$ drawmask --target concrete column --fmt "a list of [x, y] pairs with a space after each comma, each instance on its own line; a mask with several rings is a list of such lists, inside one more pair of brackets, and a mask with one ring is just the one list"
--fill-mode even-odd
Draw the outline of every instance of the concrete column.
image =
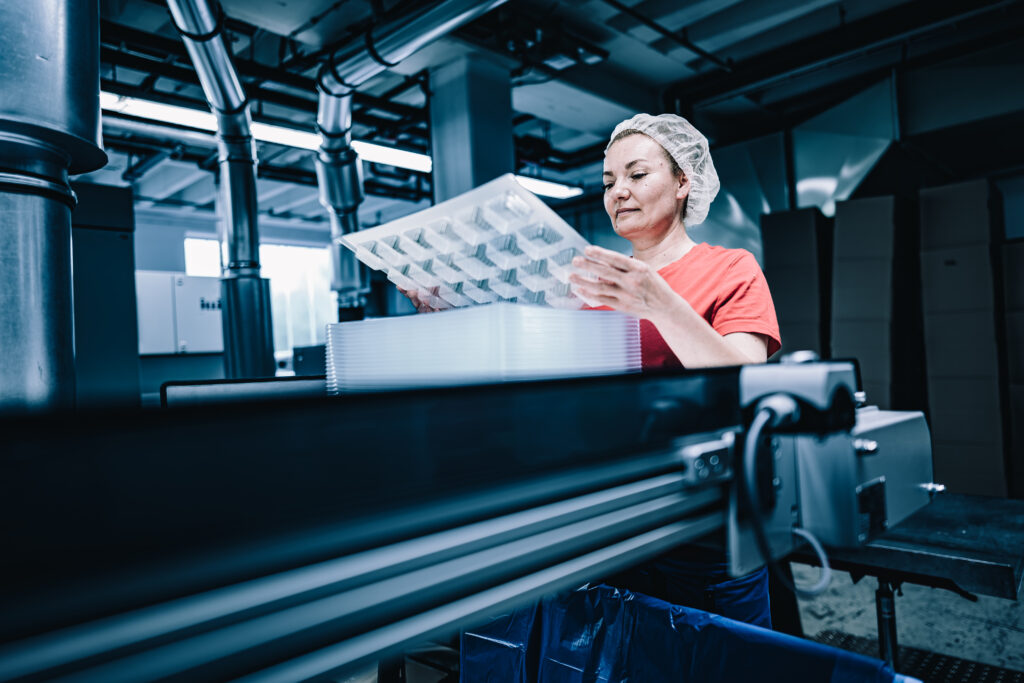
[[462, 193], [498, 176], [515, 170], [510, 74], [506, 68], [482, 56], [460, 58], [433, 70], [430, 76], [430, 107], [433, 165], [434, 200], [439, 202]]

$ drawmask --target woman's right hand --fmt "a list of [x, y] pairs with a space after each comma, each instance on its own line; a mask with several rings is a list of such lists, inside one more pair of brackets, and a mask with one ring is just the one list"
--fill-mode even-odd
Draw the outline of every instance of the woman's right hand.
[[418, 313], [423, 313], [438, 312], [441, 308], [435, 308], [426, 302], [427, 293], [416, 290], [407, 290], [397, 287], [398, 291], [409, 299], [413, 303]]

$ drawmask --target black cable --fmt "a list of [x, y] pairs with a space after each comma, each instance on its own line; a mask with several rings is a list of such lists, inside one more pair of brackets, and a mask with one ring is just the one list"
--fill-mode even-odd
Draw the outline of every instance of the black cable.
[[744, 446], [743, 469], [744, 486], [750, 509], [750, 521], [758, 549], [770, 572], [780, 583], [799, 597], [812, 598], [823, 592], [831, 582], [831, 569], [824, 551], [817, 539], [805, 529], [793, 528], [792, 532], [808, 541], [820, 561], [822, 569], [818, 583], [806, 589], [798, 587], [784, 575], [772, 554], [762, 516], [761, 504], [757, 490], [757, 455], [764, 429], [796, 420], [799, 414], [799, 407], [795, 400], [783, 394], [776, 394], [762, 399], [748, 430]]

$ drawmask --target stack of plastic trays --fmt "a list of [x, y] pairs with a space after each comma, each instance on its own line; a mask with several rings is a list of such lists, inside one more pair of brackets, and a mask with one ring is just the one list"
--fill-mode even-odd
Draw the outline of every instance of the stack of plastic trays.
[[615, 374], [641, 370], [639, 323], [635, 318], [611, 311], [573, 311], [500, 303], [443, 312], [330, 324], [327, 330], [327, 384], [330, 395], [349, 392], [496, 382], [516, 380]]
[[346, 235], [338, 240], [369, 267], [385, 272], [389, 280], [404, 289], [421, 291], [433, 307], [443, 309], [504, 301], [567, 309], [580, 309], [584, 303], [571, 292], [568, 281], [573, 257], [581, 253], [588, 243], [549, 207], [519, 184], [510, 173], [468, 192], [427, 209], [386, 224]]

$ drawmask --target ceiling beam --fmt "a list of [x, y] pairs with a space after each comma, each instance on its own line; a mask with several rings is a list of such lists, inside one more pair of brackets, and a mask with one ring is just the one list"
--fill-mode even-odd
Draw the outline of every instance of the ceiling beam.
[[666, 100], [675, 104], [678, 111], [684, 101], [689, 107], [757, 92], [785, 79], [844, 60], [852, 59], [865, 53], [969, 21], [992, 21], [994, 29], [1009, 20], [1018, 21], [1024, 12], [1024, 4], [1013, 0], [979, 0], [965, 4], [935, 2], [931, 0], [916, 0], [760, 55], [734, 63], [732, 73], [712, 73], [687, 79], [666, 89]]

